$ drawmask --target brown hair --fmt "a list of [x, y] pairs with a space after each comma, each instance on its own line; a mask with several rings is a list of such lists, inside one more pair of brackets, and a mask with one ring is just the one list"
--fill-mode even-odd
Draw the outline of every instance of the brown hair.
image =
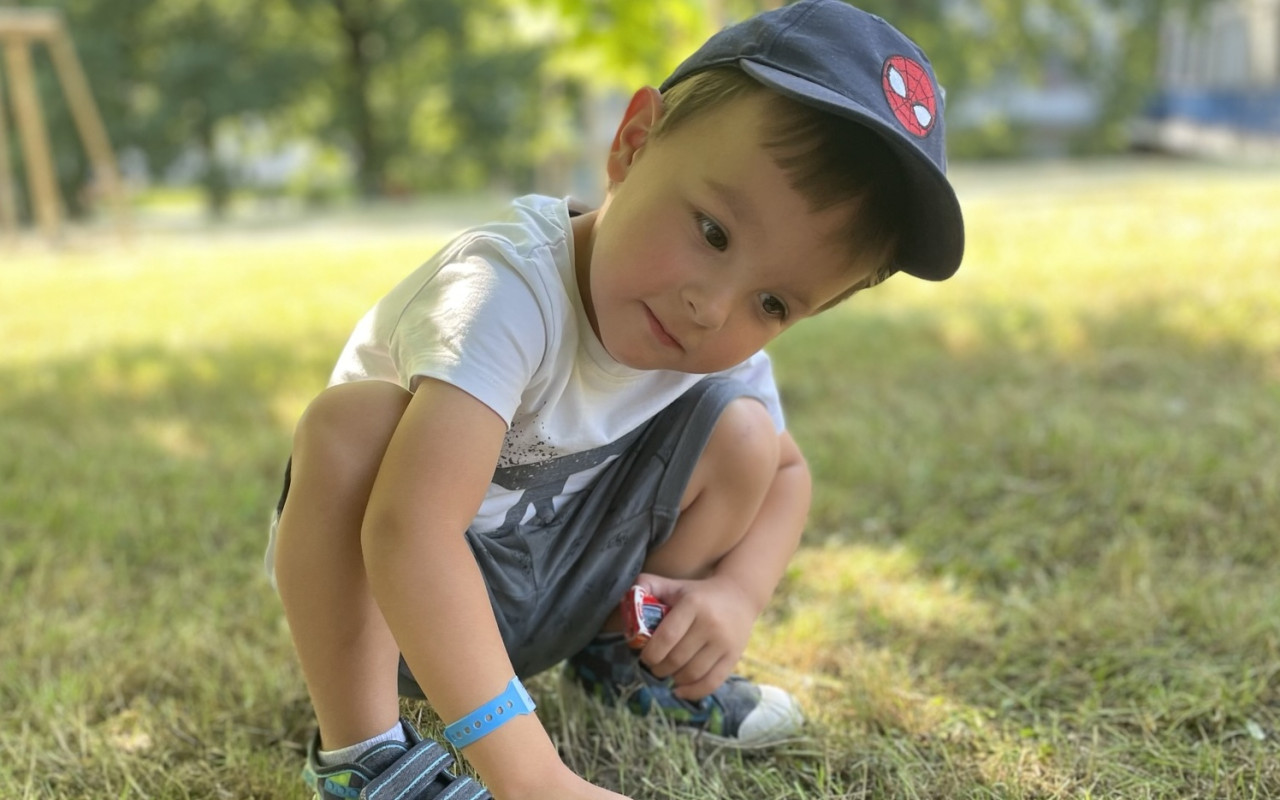
[[907, 204], [897, 158], [879, 136], [866, 127], [778, 94], [737, 68], [716, 68], [692, 75], [664, 92], [664, 114], [652, 131], [654, 138], [667, 135], [695, 116], [765, 90], [772, 110], [763, 126], [761, 144], [773, 153], [775, 162], [787, 173], [794, 188], [805, 198], [814, 212], [847, 203], [851, 211], [843, 232], [856, 270], [868, 276], [818, 310], [830, 308], [858, 291], [876, 285], [897, 271], [893, 261]]

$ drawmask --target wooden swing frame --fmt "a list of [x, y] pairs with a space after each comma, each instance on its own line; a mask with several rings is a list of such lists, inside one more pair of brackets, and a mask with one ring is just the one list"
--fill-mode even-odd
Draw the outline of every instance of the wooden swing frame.
[[[61, 14], [55, 10], [0, 8], [0, 43], [3, 47], [5, 65], [34, 217], [41, 232], [52, 238], [57, 236], [65, 214], [56, 178], [49, 135], [36, 86], [32, 51], [34, 45], [43, 44], [47, 47], [80, 139], [88, 155], [96, 184], [113, 208], [122, 231], [126, 224], [126, 205], [123, 187], [113, 150], [80, 61]], [[0, 84], [0, 231], [16, 234], [18, 223], [15, 178], [10, 156], [8, 119], [5, 110], [4, 86]]]

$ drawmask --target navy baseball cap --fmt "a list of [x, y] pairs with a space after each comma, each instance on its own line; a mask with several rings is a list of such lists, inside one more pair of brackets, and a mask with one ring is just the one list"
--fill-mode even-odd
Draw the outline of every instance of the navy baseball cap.
[[663, 92], [693, 74], [717, 67], [734, 66], [784, 96], [858, 123], [879, 134], [899, 157], [907, 187], [909, 219], [893, 262], [900, 271], [929, 280], [944, 280], [956, 273], [964, 251], [964, 223], [959, 203], [946, 175], [943, 97], [927, 57], [914, 43], [886, 21], [839, 0], [802, 0], [775, 10], [766, 12], [718, 32], [678, 67], [659, 87]]

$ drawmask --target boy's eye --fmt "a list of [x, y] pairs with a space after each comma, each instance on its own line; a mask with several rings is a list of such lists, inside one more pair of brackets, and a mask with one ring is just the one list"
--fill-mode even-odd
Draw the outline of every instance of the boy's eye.
[[719, 224], [702, 214], [696, 214], [697, 221], [706, 242], [715, 249], [722, 251], [726, 249], [728, 245], [728, 235]]
[[761, 297], [761, 305], [766, 315], [784, 320], [788, 317], [788, 310], [786, 305], [781, 299], [774, 295], [764, 293]]

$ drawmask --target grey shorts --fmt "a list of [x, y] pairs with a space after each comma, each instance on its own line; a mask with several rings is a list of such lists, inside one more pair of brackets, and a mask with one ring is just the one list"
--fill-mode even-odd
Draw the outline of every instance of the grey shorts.
[[[721, 377], [708, 377], [627, 437], [626, 447], [588, 486], [551, 514], [533, 514], [530, 519], [484, 533], [468, 530], [466, 535], [487, 586], [495, 618], [517, 675], [529, 678], [582, 649], [598, 631], [639, 573], [648, 554], [667, 540], [673, 530], [688, 481], [720, 415], [732, 399], [757, 396], [745, 383]], [[400, 665], [400, 694], [412, 697], [423, 696], [403, 658]], [[553, 485], [561, 485], [574, 464], [557, 471], [554, 462], [537, 470]], [[288, 473], [277, 510], [282, 509], [288, 492]], [[530, 496], [539, 495], [539, 487], [522, 484]]]

